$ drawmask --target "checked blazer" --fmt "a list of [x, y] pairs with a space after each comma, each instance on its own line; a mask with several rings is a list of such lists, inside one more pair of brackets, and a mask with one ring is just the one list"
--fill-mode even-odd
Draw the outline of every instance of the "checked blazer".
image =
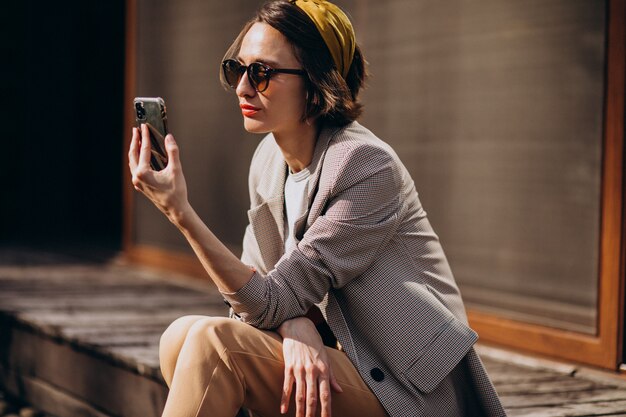
[[[251, 207], [248, 213], [249, 223], [245, 233], [242, 261], [256, 268], [251, 280], [236, 293], [222, 293], [239, 319], [261, 329], [274, 329], [287, 319], [305, 315], [312, 305], [317, 305], [348, 356], [364, 380], [391, 416], [432, 416], [428, 403], [437, 400], [429, 395], [463, 361], [467, 376], [463, 381], [452, 381], [471, 387], [473, 399], [481, 406], [480, 416], [505, 416], [495, 391], [473, 347], [478, 335], [469, 328], [460, 294], [439, 241], [427, 218], [410, 175], [391, 147], [357, 122], [341, 127], [324, 127], [320, 132], [310, 167], [311, 172], [308, 210], [295, 224], [297, 247], [284, 254], [284, 185], [288, 168], [282, 154], [271, 133], [262, 140], [253, 156], [249, 179]], [[439, 415], [464, 415], [464, 411], [457, 410]]]

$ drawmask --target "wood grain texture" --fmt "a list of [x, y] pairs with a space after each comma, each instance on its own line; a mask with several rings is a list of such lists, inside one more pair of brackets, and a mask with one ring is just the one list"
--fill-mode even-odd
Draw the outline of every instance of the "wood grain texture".
[[[32, 267], [26, 264], [27, 255], [19, 256], [20, 265], [9, 265], [10, 257], [0, 255], [0, 360], [0, 384], [13, 393], [22, 395], [34, 405], [60, 417], [110, 417], [159, 416], [167, 392], [158, 368], [158, 337], [172, 320], [185, 314], [226, 315], [226, 308], [218, 292], [211, 286], [199, 285], [197, 280], [184, 280], [165, 271], [148, 270], [116, 264], [79, 264], [68, 262], [36, 262]], [[621, 412], [626, 401], [626, 378], [621, 379], [615, 374], [598, 373], [593, 378], [578, 365], [568, 364], [557, 366], [522, 356], [491, 348], [481, 347], [479, 352], [509, 414], [515, 416], [599, 415]]]
[[39, 408], [55, 416], [66, 417], [115, 417], [110, 414], [105, 413], [82, 400], [36, 377], [26, 375], [22, 373], [18, 373], [7, 371], [0, 365], [0, 375], [5, 389], [13, 393], [19, 393], [19, 397], [31, 404], [37, 404]]
[[9, 257], [5, 256], [0, 271], [0, 360], [4, 367], [1, 385], [58, 417], [91, 416], [160, 416], [167, 391], [159, 370], [158, 345], [160, 336], [170, 323], [179, 317], [188, 314], [225, 315], [228, 310], [214, 288], [208, 285], [202, 292], [178, 284], [168, 284], [147, 270], [129, 270], [115, 265], [71, 264], [64, 260], [59, 262], [36, 262], [36, 266], [28, 267], [21, 265], [5, 267]]
[[608, 51], [605, 119], [602, 224], [602, 230], [599, 297], [599, 321], [600, 335], [612, 357], [610, 365], [614, 368], [622, 363], [624, 315], [624, 301], [626, 249], [626, 241], [624, 209], [625, 193], [624, 186], [626, 173], [624, 161], [626, 82], [626, 6], [623, 0], [611, 0], [609, 6]]

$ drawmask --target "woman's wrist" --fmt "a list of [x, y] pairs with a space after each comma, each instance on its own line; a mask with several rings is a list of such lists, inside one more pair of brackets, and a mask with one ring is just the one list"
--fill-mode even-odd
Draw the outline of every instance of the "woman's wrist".
[[301, 316], [303, 317], [297, 317], [284, 321], [277, 329], [277, 331], [283, 338], [293, 336], [298, 330], [302, 330], [303, 327], [307, 327], [311, 326], [314, 330], [315, 328], [313, 324], [307, 317]]
[[172, 209], [168, 216], [169, 220], [178, 228], [182, 231], [189, 228], [190, 225], [193, 220], [192, 220], [196, 214], [194, 210], [187, 201], [181, 208]]

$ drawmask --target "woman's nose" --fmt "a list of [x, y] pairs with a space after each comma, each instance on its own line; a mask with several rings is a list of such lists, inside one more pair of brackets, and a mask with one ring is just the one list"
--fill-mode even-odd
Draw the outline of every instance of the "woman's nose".
[[241, 77], [238, 84], [236, 88], [236, 92], [237, 96], [242, 97], [248, 97], [255, 96], [256, 92], [255, 88], [251, 85], [246, 71]]

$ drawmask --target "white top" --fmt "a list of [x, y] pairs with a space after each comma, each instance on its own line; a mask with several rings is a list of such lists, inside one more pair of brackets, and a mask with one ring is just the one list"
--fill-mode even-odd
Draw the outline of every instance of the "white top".
[[285, 203], [285, 210], [286, 214], [285, 219], [285, 253], [289, 252], [296, 244], [295, 238], [294, 227], [297, 220], [306, 212], [311, 172], [308, 167], [296, 173], [289, 173], [286, 180], [284, 189]]

